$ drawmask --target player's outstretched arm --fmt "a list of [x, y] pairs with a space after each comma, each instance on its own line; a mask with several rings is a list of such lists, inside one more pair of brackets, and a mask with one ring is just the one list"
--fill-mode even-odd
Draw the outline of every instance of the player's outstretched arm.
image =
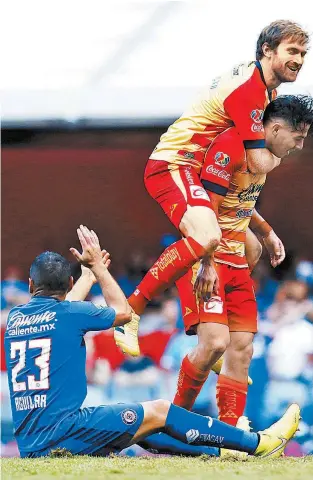
[[272, 228], [256, 210], [254, 209], [249, 226], [253, 231], [261, 236], [264, 244], [269, 254], [270, 258], [271, 264], [274, 268], [282, 263], [285, 258], [285, 249], [283, 244]]
[[83, 250], [81, 255], [74, 247], [70, 249], [71, 252], [78, 261], [92, 272], [100, 286], [103, 295], [108, 306], [113, 308], [116, 313], [115, 321], [113, 326], [123, 325], [131, 320], [132, 311], [124, 294], [108, 270], [110, 264], [109, 253], [101, 250], [98, 238], [95, 232], [90, 230], [85, 226], [81, 225], [77, 231], [80, 242]]

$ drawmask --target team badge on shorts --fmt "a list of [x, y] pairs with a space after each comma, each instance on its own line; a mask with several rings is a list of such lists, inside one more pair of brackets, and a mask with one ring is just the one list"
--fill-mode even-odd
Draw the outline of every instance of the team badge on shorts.
[[230, 160], [230, 157], [226, 154], [223, 152], [217, 152], [214, 157], [215, 163], [216, 164], [224, 168], [225, 167], [229, 164]]
[[134, 410], [130, 409], [126, 410], [124, 410], [121, 414], [123, 423], [124, 423], [127, 425], [132, 425], [136, 422], [138, 417], [136, 412]]

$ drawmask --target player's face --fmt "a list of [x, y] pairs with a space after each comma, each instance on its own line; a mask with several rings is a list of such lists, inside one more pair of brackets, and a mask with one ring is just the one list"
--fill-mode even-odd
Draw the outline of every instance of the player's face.
[[273, 154], [280, 158], [282, 158], [288, 155], [293, 151], [302, 150], [304, 143], [304, 141], [308, 133], [310, 126], [303, 124], [299, 130], [296, 130], [287, 123], [283, 121], [279, 122], [273, 122], [269, 125], [264, 128], [265, 132], [265, 137], [266, 145]]
[[299, 72], [303, 65], [305, 56], [307, 52], [307, 44], [302, 45], [294, 41], [286, 39], [280, 43], [276, 49], [272, 51], [271, 56], [271, 67], [274, 74], [279, 82], [294, 82], [297, 78]]

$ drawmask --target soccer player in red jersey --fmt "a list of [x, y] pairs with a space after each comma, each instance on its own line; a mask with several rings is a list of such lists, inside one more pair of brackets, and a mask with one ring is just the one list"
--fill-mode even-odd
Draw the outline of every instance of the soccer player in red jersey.
[[[201, 266], [198, 270], [195, 288], [202, 298], [209, 297], [217, 280], [213, 259], [213, 254], [221, 239], [221, 232], [209, 197], [202, 185], [199, 176], [208, 148], [216, 136], [235, 125], [247, 152], [247, 165], [251, 173], [265, 173], [271, 170], [278, 160], [265, 146], [264, 137], [260, 124], [265, 107], [276, 95], [276, 89], [282, 82], [294, 82], [302, 66], [310, 37], [297, 23], [281, 20], [273, 23], [263, 29], [257, 42], [256, 53], [256, 61], [238, 65], [229, 72], [215, 79], [211, 85], [162, 136], [148, 161], [144, 176], [145, 185], [149, 193], [160, 205], [170, 220], [181, 233], [183, 238], [167, 248], [150, 269], [133, 294], [129, 297], [129, 302], [135, 312], [140, 315], [149, 300], [166, 289], [171, 284], [186, 273], [191, 266], [201, 259]], [[130, 334], [131, 342], [124, 333], [115, 332], [116, 341], [127, 354], [135, 351], [136, 325]]]
[[[199, 263], [176, 282], [181, 298], [186, 333], [190, 335], [198, 334], [198, 344], [184, 359], [182, 363], [174, 403], [187, 409], [191, 409], [213, 364], [224, 354], [224, 361], [217, 385], [217, 400], [220, 420], [235, 425], [243, 413], [246, 401], [248, 372], [253, 350], [253, 337], [257, 330], [257, 306], [245, 252], [246, 233], [249, 225], [261, 235], [270, 254], [272, 266], [276, 266], [281, 259], [274, 254], [278, 244], [283, 250], [283, 245], [271, 228], [255, 210], [255, 204], [265, 182], [266, 173], [252, 174], [248, 168], [248, 154], [237, 127], [232, 127], [216, 137], [208, 150], [201, 174], [202, 185], [208, 193], [215, 208], [222, 234], [222, 239], [215, 252], [214, 257], [219, 280], [219, 293], [211, 297], [209, 301], [199, 301], [193, 291], [193, 287]], [[264, 130], [266, 147], [279, 159], [289, 154], [290, 151], [303, 148], [304, 140], [313, 121], [313, 97], [286, 95], [277, 98], [266, 107], [263, 122], [258, 123]]]

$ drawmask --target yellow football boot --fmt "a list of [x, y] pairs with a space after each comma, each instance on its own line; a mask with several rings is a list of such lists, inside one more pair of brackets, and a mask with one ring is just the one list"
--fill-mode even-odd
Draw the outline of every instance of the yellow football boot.
[[282, 455], [287, 444], [293, 437], [298, 429], [300, 418], [300, 407], [296, 404], [292, 404], [287, 410], [280, 420], [279, 420], [267, 429], [263, 431], [258, 432], [260, 436], [260, 442], [254, 454], [255, 456], [276, 458]]
[[139, 323], [140, 317], [132, 311], [132, 318], [130, 322], [122, 326], [114, 327], [114, 337], [116, 345], [125, 353], [135, 357], [140, 355], [140, 349], [139, 345], [138, 336]]

